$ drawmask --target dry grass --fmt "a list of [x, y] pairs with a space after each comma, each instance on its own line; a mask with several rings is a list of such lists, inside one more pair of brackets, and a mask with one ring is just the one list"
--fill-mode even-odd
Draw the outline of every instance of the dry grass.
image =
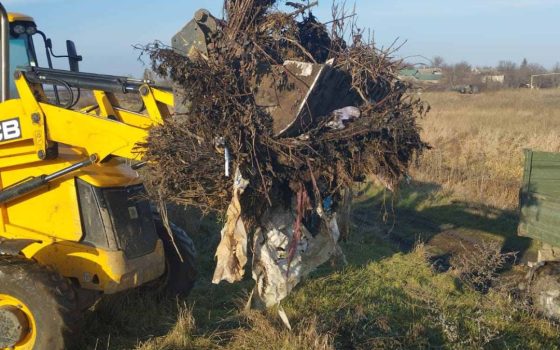
[[320, 350], [327, 350], [334, 349], [332, 341], [328, 335], [323, 335], [318, 332], [316, 318], [312, 317], [299, 323], [294, 331], [289, 330], [273, 317], [267, 316], [257, 312], [243, 312], [217, 323], [216, 328], [223, 326], [224, 330], [215, 330], [213, 334], [197, 334], [198, 330], [195, 321], [192, 308], [181, 307], [178, 311], [177, 322], [167, 334], [140, 343], [136, 350], [172, 350], [179, 349], [183, 350], [198, 349], [262, 349], [265, 343], [267, 349], [288, 350], [305, 350], [309, 349]]
[[242, 318], [246, 326], [235, 329], [231, 333], [232, 339], [226, 347], [228, 349], [257, 349], [262, 348], [282, 350], [305, 350], [309, 349], [322, 350], [327, 350], [334, 349], [331, 337], [327, 334], [321, 334], [318, 330], [318, 325], [317, 316], [312, 316], [299, 322], [294, 331], [290, 331], [285, 327], [281, 323], [277, 318], [263, 315], [257, 312], [247, 312], [237, 316]]
[[177, 312], [177, 321], [170, 331], [165, 336], [154, 338], [141, 344], [136, 348], [139, 350], [155, 350], [188, 349], [193, 349], [200, 348], [201, 345], [194, 342], [191, 335], [196, 329], [195, 319], [192, 314], [192, 310], [182, 305]]
[[531, 148], [546, 151], [560, 152], [560, 90], [527, 90], [523, 90], [491, 92], [477, 95], [461, 95], [453, 92], [439, 93], [427, 93], [421, 96], [431, 104], [432, 110], [421, 123], [424, 129], [423, 136], [434, 148], [423, 156], [420, 166], [414, 170], [413, 175], [421, 181], [434, 182], [453, 192], [459, 199], [482, 203], [500, 208], [514, 209], [517, 205], [518, 191], [522, 176], [523, 148]]

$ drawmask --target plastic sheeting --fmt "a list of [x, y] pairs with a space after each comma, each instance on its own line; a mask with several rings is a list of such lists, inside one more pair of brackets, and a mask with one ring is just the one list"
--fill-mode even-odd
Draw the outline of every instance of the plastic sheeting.
[[[312, 231], [305, 225], [301, 225], [301, 236], [294, 251], [290, 255], [290, 246], [294, 237], [296, 218], [295, 202], [291, 208], [276, 206], [271, 208], [263, 215], [259, 229], [255, 232], [253, 242], [253, 257], [252, 276], [256, 283], [250, 302], [253, 307], [259, 308], [277, 306], [293, 289], [304, 278], [335, 255], [344, 256], [338, 243], [340, 236], [336, 213], [326, 214], [320, 206], [313, 215], [315, 220]], [[221, 240], [216, 253], [217, 263], [212, 282], [216, 284], [225, 281], [232, 283], [237, 282], [243, 279], [246, 264], [248, 260], [247, 254], [248, 236], [243, 220], [240, 198], [248, 184], [238, 169], [236, 171], [233, 198], [228, 208], [226, 222], [221, 232]]]
[[245, 266], [248, 260], [247, 255], [247, 247], [248, 243], [247, 232], [242, 217], [240, 198], [248, 185], [248, 181], [242, 177], [238, 168], [236, 171], [234, 184], [233, 197], [226, 214], [227, 217], [226, 222], [221, 232], [221, 240], [216, 252], [217, 263], [212, 282], [217, 284], [224, 280], [233, 283], [242, 280], [244, 273]]
[[252, 275], [256, 283], [252, 301], [254, 307], [271, 307], [279, 304], [303, 278], [334, 256], [342, 253], [338, 243], [340, 235], [335, 214], [321, 216], [318, 232], [310, 232], [306, 226], [302, 227], [302, 237], [298, 243], [295, 253], [290, 261], [288, 254], [290, 242], [293, 238], [294, 226], [296, 219], [294, 208], [280, 208], [276, 207], [269, 210], [263, 217], [261, 227], [255, 235], [254, 242], [253, 268]]
[[349, 123], [356, 119], [361, 118], [361, 112], [359, 108], [351, 106], [349, 106], [333, 111], [330, 117], [331, 121], [327, 123], [326, 127], [336, 130], [340, 130], [345, 129], [347, 123]]

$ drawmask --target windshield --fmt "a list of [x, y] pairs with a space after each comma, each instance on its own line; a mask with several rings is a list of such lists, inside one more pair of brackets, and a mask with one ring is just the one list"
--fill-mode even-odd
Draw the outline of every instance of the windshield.
[[29, 50], [29, 38], [27, 34], [22, 34], [17, 37], [10, 36], [10, 40], [9, 55], [10, 77], [9, 82], [10, 80], [10, 98], [17, 98], [18, 96], [17, 90], [15, 84], [15, 82], [13, 78], [16, 68], [22, 66], [28, 66], [32, 65], [31, 57]]

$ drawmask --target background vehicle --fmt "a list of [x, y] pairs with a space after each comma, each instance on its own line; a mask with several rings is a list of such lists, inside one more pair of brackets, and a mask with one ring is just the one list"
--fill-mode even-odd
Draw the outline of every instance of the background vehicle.
[[468, 84], [470, 85], [463, 85], [455, 86], [450, 90], [458, 92], [462, 94], [476, 94], [480, 92], [480, 88], [478, 86]]
[[[22, 14], [8, 14], [0, 4], [1, 47], [0, 54], [0, 223], [0, 348], [21, 349], [61, 349], [65, 347], [65, 335], [75, 324], [81, 310], [88, 308], [99, 296], [127, 290], [162, 277], [168, 282], [173, 293], [187, 293], [192, 286], [194, 276], [192, 243], [184, 231], [177, 228], [167, 230], [147, 199], [143, 185], [136, 171], [143, 152], [135, 145], [145, 139], [151, 127], [165, 121], [173, 104], [173, 94], [149, 82], [114, 76], [78, 72], [80, 58], [71, 40], [67, 42], [70, 71], [52, 69], [52, 44], [45, 34], [39, 31], [33, 19]], [[145, 105], [145, 113], [138, 113], [125, 109], [118, 100], [117, 93], [137, 94]], [[78, 110], [74, 109], [85, 89], [92, 92], [96, 104]], [[36, 52], [44, 44], [48, 68], [39, 67]]]

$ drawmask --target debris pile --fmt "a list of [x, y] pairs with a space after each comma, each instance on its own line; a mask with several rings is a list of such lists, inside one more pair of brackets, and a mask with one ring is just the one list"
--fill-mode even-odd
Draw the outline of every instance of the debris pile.
[[146, 157], [150, 162], [147, 177], [148, 185], [159, 199], [227, 214], [217, 255], [218, 265], [213, 281], [237, 281], [242, 278], [249, 251], [253, 254], [253, 276], [257, 281], [256, 296], [269, 307], [284, 298], [300, 279], [339, 250], [337, 243], [341, 236], [337, 223], [337, 212], [345, 211], [349, 190], [353, 184], [375, 176], [390, 189], [394, 189], [405, 174], [410, 164], [427, 146], [420, 138], [416, 119], [428, 111], [426, 105], [406, 94], [407, 86], [396, 78], [400, 63], [362, 38], [361, 31], [352, 30], [350, 42], [344, 40], [345, 27], [343, 18], [333, 20], [331, 31], [314, 17], [307, 6], [291, 2], [294, 12], [280, 12], [275, 0], [226, 0], [224, 4], [225, 20], [216, 19], [206, 11], [199, 11], [184, 31], [204, 35], [190, 41], [181, 36], [181, 45], [170, 48], [157, 44], [146, 47], [156, 73], [173, 81], [176, 101], [175, 118], [152, 130], [146, 145]]

